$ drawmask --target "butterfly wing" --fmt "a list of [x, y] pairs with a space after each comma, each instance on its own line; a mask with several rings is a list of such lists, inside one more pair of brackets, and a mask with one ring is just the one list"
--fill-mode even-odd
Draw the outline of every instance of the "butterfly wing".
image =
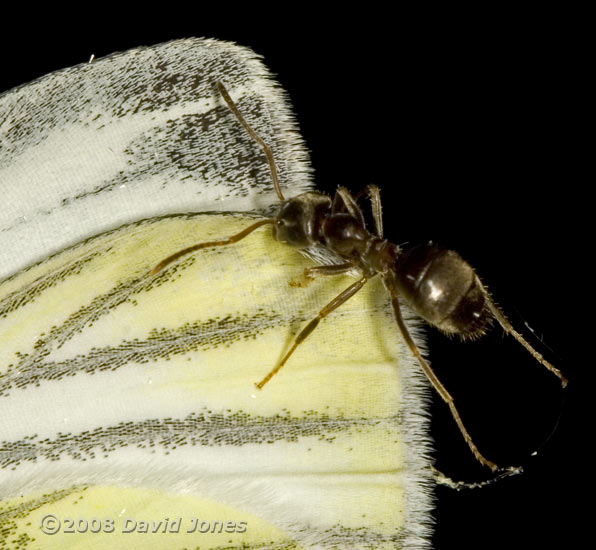
[[[35, 539], [45, 548], [89, 547], [153, 548], [388, 548], [421, 546], [428, 535], [429, 493], [428, 448], [424, 411], [426, 384], [398, 341], [386, 295], [374, 280], [320, 325], [279, 374], [260, 392], [253, 386], [284, 353], [296, 332], [329, 300], [352, 281], [349, 277], [323, 278], [304, 288], [287, 284], [300, 277], [309, 262], [293, 250], [273, 240], [267, 226], [233, 246], [207, 249], [178, 261], [153, 278], [148, 273], [160, 259], [195, 242], [229, 236], [253, 222], [254, 214], [209, 213], [167, 216], [167, 210], [154, 217], [149, 210], [136, 214], [140, 219], [68, 247], [5, 280], [0, 287], [0, 461], [3, 528], [11, 548]], [[253, 167], [245, 169], [252, 177], [264, 160], [248, 141]], [[45, 216], [37, 211], [27, 226], [42, 228], [57, 212]], [[292, 143], [288, 159], [295, 153], [295, 138], [279, 139], [280, 147]], [[258, 209], [246, 196], [222, 200], [245, 201], [247, 211]], [[271, 191], [264, 174], [264, 195]], [[106, 229], [89, 223], [90, 232]]]
[[192, 211], [262, 211], [277, 201], [263, 152], [238, 123], [221, 98], [215, 82], [223, 81], [257, 132], [269, 141], [279, 167], [282, 186], [290, 197], [309, 188], [310, 174], [306, 152], [282, 92], [253, 51], [232, 44], [213, 40], [189, 39], [133, 50], [53, 73], [0, 96], [0, 185], [4, 206], [0, 211], [0, 278], [81, 240], [123, 224], [156, 215]]

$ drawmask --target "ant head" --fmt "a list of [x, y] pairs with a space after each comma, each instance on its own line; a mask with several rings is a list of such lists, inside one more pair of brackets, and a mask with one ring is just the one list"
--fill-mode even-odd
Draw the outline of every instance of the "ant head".
[[274, 231], [275, 238], [279, 241], [298, 248], [307, 248], [322, 242], [321, 225], [324, 219], [331, 211], [331, 199], [319, 193], [308, 192], [286, 200], [282, 203], [275, 218]]

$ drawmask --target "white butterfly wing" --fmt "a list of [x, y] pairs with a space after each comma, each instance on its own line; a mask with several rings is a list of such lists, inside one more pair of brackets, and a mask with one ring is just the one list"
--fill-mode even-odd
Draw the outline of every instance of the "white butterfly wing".
[[[428, 544], [430, 499], [425, 382], [407, 354], [402, 354], [386, 295], [374, 281], [323, 322], [274, 379], [260, 392], [252, 386], [278, 361], [302, 325], [352, 281], [349, 277], [324, 278], [304, 288], [289, 285], [310, 264], [299, 253], [273, 240], [266, 226], [236, 245], [205, 250], [180, 260], [152, 279], [148, 272], [160, 259], [195, 242], [225, 237], [250, 224], [253, 214], [223, 214], [221, 210], [260, 210], [275, 200], [263, 155], [205, 83], [193, 104], [210, 103], [204, 114], [181, 114], [169, 141], [152, 139], [168, 127], [168, 114], [187, 109], [173, 100], [151, 101], [160, 123], [138, 132], [114, 116], [112, 144], [120, 143], [121, 167], [133, 143], [148, 143], [134, 152], [134, 167], [143, 165], [143, 150], [168, 151], [171, 162], [120, 180], [118, 188], [101, 187], [114, 167], [102, 157], [96, 164], [94, 178], [73, 180], [68, 194], [57, 189], [32, 206], [14, 194], [13, 212], [26, 212], [21, 224], [5, 225], [13, 240], [63, 230], [56, 247], [131, 222], [65, 249], [4, 281], [0, 287], [0, 494], [7, 548], [38, 544], [45, 548], [91, 547], [128, 548], [275, 548], [378, 549], [423, 547]], [[228, 44], [197, 40], [163, 45], [108, 58], [119, 62], [110, 81], [124, 81], [140, 52], [149, 59], [186, 59], [190, 67], [203, 66], [202, 81], [222, 79], [249, 119], [275, 148], [289, 195], [300, 192], [308, 177], [302, 148], [281, 95], [265, 82], [265, 70], [247, 51]], [[43, 154], [44, 142], [60, 152], [59, 135], [24, 145], [2, 169], [21, 176], [34, 165], [35, 150], [59, 171], [61, 153]], [[131, 90], [159, 89], [161, 75], [144, 75], [152, 84], [121, 91], [123, 104], [138, 105]], [[150, 115], [133, 115], [128, 122], [138, 130]], [[37, 257], [16, 259], [9, 269], [45, 255], [40, 244]], [[163, 215], [191, 209], [219, 214]], [[28, 95], [26, 87], [6, 95], [17, 106], [14, 94]], [[43, 180], [37, 180], [29, 194], [42, 193]], [[71, 101], [61, 100], [52, 109], [68, 110]], [[77, 67], [45, 78], [50, 79], [77, 72]], [[246, 61], [232, 63], [233, 51]], [[173, 79], [169, 98], [181, 80]], [[119, 131], [137, 139], [118, 138]], [[94, 118], [80, 113], [76, 120]]]
[[267, 139], [275, 155], [284, 189], [290, 197], [309, 187], [310, 175], [306, 152], [282, 92], [253, 52], [233, 44], [211, 40], [190, 39], [134, 50], [57, 72], [0, 96], [0, 187], [4, 204], [0, 212], [0, 278], [94, 234], [150, 216], [191, 211], [261, 211], [277, 201], [263, 152], [235, 120], [216, 89], [218, 79], [224, 83], [257, 132]]

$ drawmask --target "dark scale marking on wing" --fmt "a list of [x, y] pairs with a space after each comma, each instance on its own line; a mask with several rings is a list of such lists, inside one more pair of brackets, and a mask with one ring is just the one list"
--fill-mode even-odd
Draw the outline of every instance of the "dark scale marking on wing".
[[381, 548], [393, 548], [397, 550], [404, 548], [407, 540], [412, 536], [415, 540], [421, 538], [418, 534], [410, 530], [396, 527], [393, 534], [384, 534], [369, 528], [352, 528], [337, 524], [326, 530], [302, 528], [296, 531], [299, 535], [295, 540], [288, 540], [277, 542], [267, 542], [254, 544], [246, 543], [239, 545], [230, 545], [213, 547], [209, 550], [293, 550], [310, 547], [299, 541], [317, 540], [316, 548], [327, 550], [344, 550], [356, 548], [360, 550], [377, 550]]
[[[174, 169], [179, 180], [191, 179], [199, 195], [210, 187], [210, 182], [226, 181], [226, 192], [235, 196], [247, 196], [257, 188], [269, 191], [271, 187], [269, 171], [262, 151], [246, 133], [229, 123], [229, 111], [224, 105], [203, 114], [186, 114], [160, 127], [150, 128], [148, 132], [139, 135], [123, 150], [129, 158], [129, 169], [119, 173], [117, 178], [102, 182], [88, 191], [63, 199], [62, 205], [70, 204], [96, 194], [117, 189], [123, 185], [136, 185], [150, 177], [166, 177]], [[258, 100], [248, 98], [242, 103], [252, 120], [268, 120], [268, 112]], [[246, 181], [252, 182], [248, 188]]]
[[[240, 85], [252, 79], [244, 59], [232, 50], [215, 50], [211, 60], [207, 59], [207, 49], [204, 50], [192, 78], [188, 78], [189, 68], [188, 60], [196, 56], [197, 40], [191, 40], [170, 45], [178, 50], [177, 57], [167, 50], [162, 51], [158, 48], [142, 48], [112, 55], [96, 61], [92, 64], [83, 64], [55, 72], [27, 85], [27, 95], [21, 95], [20, 86], [0, 95], [0, 99], [11, 107], [4, 107], [11, 113], [10, 140], [6, 145], [15, 153], [27, 147], [33, 147], [44, 141], [54, 128], [91, 120], [99, 111], [121, 119], [137, 111], [159, 112], [188, 101], [213, 96], [213, 81], [224, 77], [233, 74]], [[67, 93], [67, 97], [60, 103], [65, 107], [59, 110], [53, 97], [51, 84], [63, 94]], [[101, 74], [101, 88], [90, 75]], [[95, 109], [89, 109], [89, 103], [96, 105]], [[12, 104], [13, 97], [18, 99]]]
[[6, 318], [8, 314], [21, 308], [32, 302], [50, 288], [54, 287], [63, 282], [70, 276], [80, 274], [87, 264], [106, 253], [104, 252], [99, 252], [91, 253], [78, 260], [72, 262], [60, 269], [49, 274], [41, 277], [23, 289], [11, 292], [4, 299], [0, 301], [0, 317]]
[[[288, 539], [276, 542], [265, 542], [253, 544], [243, 542], [239, 545], [230, 545], [211, 547], [211, 550], [294, 550], [303, 546], [298, 540], [317, 540], [317, 547], [323, 548], [327, 550], [342, 550], [356, 547], [362, 550], [373, 550], [390, 544], [395, 549], [403, 548], [406, 540], [416, 534], [406, 529], [400, 528], [395, 528], [392, 534], [381, 533], [370, 528], [352, 528], [337, 524], [325, 530], [300, 527], [297, 531], [297, 540]], [[4, 508], [0, 507], [0, 550], [8, 549], [7, 543], [11, 540], [20, 544], [19, 548], [27, 549], [34, 540], [25, 533], [18, 535], [18, 528], [17, 521], [26, 518], [34, 511], [49, 504], [60, 502], [74, 493], [88, 488], [75, 486], [67, 489], [56, 491], [11, 507]]]
[[56, 438], [39, 440], [35, 434], [16, 441], [0, 441], [0, 468], [16, 469], [22, 462], [35, 462], [39, 459], [56, 461], [66, 456], [75, 460], [84, 461], [103, 456], [130, 445], [145, 449], [155, 448], [167, 453], [185, 445], [207, 447], [234, 446], [272, 444], [279, 441], [296, 443], [306, 437], [316, 437], [321, 441], [332, 443], [339, 432], [359, 431], [365, 428], [379, 425], [396, 426], [401, 421], [395, 416], [387, 418], [345, 418], [341, 415], [335, 417], [315, 411], [305, 411], [304, 416], [298, 417], [285, 412], [269, 416], [252, 415], [241, 410], [233, 413], [218, 413], [205, 409], [199, 413], [192, 413], [181, 419], [149, 419], [138, 422], [122, 422], [113, 426], [103, 426], [76, 434], [58, 432]]
[[211, 319], [204, 322], [187, 323], [175, 329], [153, 329], [146, 339], [123, 340], [119, 345], [100, 348], [91, 348], [88, 353], [78, 355], [70, 359], [59, 361], [49, 360], [52, 344], [56, 339], [53, 335], [61, 333], [60, 329], [52, 329], [51, 334], [36, 343], [32, 354], [17, 353], [17, 361], [9, 366], [5, 373], [0, 376], [0, 396], [5, 396], [13, 389], [18, 388], [22, 389], [31, 385], [39, 385], [42, 381], [57, 380], [80, 373], [92, 373], [109, 370], [114, 371], [129, 363], [146, 363], [198, 350], [212, 349], [244, 339], [252, 339], [265, 330], [292, 322], [276, 314], [268, 315], [260, 311], [252, 315], [243, 314], [236, 317], [228, 316], [222, 319]]
[[[174, 329], [153, 329], [145, 339], [123, 340], [117, 345], [91, 349], [87, 352], [61, 361], [53, 361], [51, 357], [52, 351], [60, 348], [67, 342], [125, 302], [135, 303], [134, 297], [151, 290], [154, 285], [162, 285], [179, 276], [180, 272], [197, 260], [192, 256], [185, 263], [175, 266], [160, 277], [152, 279], [142, 275], [117, 284], [106, 292], [98, 295], [90, 302], [81, 306], [61, 323], [52, 327], [48, 332], [40, 335], [29, 352], [16, 352], [16, 359], [0, 377], [0, 395], [7, 395], [11, 390], [39, 384], [45, 380], [57, 380], [83, 372], [91, 373], [108, 370], [116, 370], [130, 362], [145, 363], [194, 351], [212, 349], [223, 345], [227, 346], [242, 339], [253, 339], [266, 330], [283, 326], [289, 326], [305, 320], [297, 313], [283, 319], [279, 314], [266, 312], [260, 308], [255, 312], [210, 319], [196, 323], [188, 322]], [[30, 302], [49, 288], [65, 280], [69, 276], [80, 272], [90, 264], [90, 260], [107, 252], [104, 248], [54, 272], [37, 279], [23, 290], [11, 293], [0, 305], [0, 315], [5, 316]]]
[[[128, 223], [124, 223], [120, 226], [86, 238], [25, 267], [2, 280], [0, 284], [17, 279], [23, 274], [29, 272], [69, 251], [83, 250], [79, 260], [74, 260], [72, 264], [79, 262], [86, 263], [86, 259], [92, 255], [96, 257], [101, 256], [114, 249], [122, 240], [126, 242], [129, 237], [129, 231], [143, 230], [146, 225], [148, 229], [152, 225], [168, 218], [187, 219], [214, 214], [214, 212], [202, 212], [198, 213], [178, 214], [168, 214], [161, 216], [155, 216]], [[15, 291], [22, 293], [33, 292], [33, 287], [40, 284], [45, 284], [44, 279], [53, 277], [53, 272], [35, 279], [20, 291]], [[88, 245], [95, 242], [99, 242], [99, 248], [86, 253]], [[10, 293], [0, 303], [0, 312], [9, 298], [14, 293]], [[55, 270], [69, 269], [70, 264]], [[108, 243], [103, 240], [108, 237], [113, 237]], [[221, 215], [235, 215], [231, 213], [221, 213]], [[1, 233], [10, 229], [0, 229]]]
[[24, 502], [14, 506], [5, 506], [0, 503], [0, 550], [20, 548], [25, 549], [29, 547], [35, 541], [26, 533], [18, 534], [18, 526], [17, 521], [27, 518], [34, 511], [44, 506], [56, 503], [66, 498], [77, 491], [84, 490], [84, 487], [73, 486], [65, 489], [58, 490]]
[[[335, 549], [356, 548], [364, 550], [376, 550], [391, 543], [395, 549], [403, 548], [405, 540], [413, 534], [402, 528], [394, 528], [394, 534], [383, 534], [366, 527], [352, 528], [343, 526], [339, 523], [330, 528], [325, 530], [317, 530], [317, 541], [322, 548], [331, 549]], [[305, 531], [309, 534], [313, 531]]]
[[[198, 350], [212, 349], [222, 345], [228, 346], [236, 341], [255, 338], [265, 330], [282, 326], [288, 326], [305, 320], [296, 313], [284, 319], [278, 314], [266, 312], [259, 308], [255, 312], [213, 318], [198, 322], [188, 322], [174, 329], [153, 329], [145, 339], [124, 340], [116, 345], [90, 349], [87, 353], [54, 362], [51, 357], [52, 351], [60, 348], [103, 317], [112, 313], [123, 303], [136, 303], [138, 296], [179, 277], [180, 273], [195, 262], [197, 258], [191, 257], [187, 261], [175, 266], [157, 278], [149, 278], [143, 270], [143, 275], [120, 282], [105, 292], [97, 295], [88, 303], [81, 306], [60, 323], [41, 334], [29, 349], [16, 352], [15, 359], [0, 376], [0, 395], [6, 395], [13, 389], [36, 385], [45, 380], [56, 380], [82, 372], [91, 373], [108, 370], [115, 370], [129, 362], [144, 363]], [[109, 244], [49, 274], [38, 278], [21, 290], [12, 292], [0, 304], [0, 316], [4, 317], [30, 303], [47, 290], [67, 280], [69, 276], [79, 274], [93, 267], [92, 260], [108, 253], [116, 241], [112, 240]], [[152, 222], [148, 219], [138, 225]]]
[[[229, 124], [230, 115], [216, 89], [215, 82], [222, 80], [244, 97], [239, 100], [257, 131], [270, 142], [278, 161], [282, 183], [299, 191], [308, 185], [309, 171], [304, 162], [306, 152], [292, 128], [293, 123], [281, 100], [254, 83], [267, 79], [253, 53], [234, 45], [191, 39], [148, 48], [140, 48], [53, 73], [27, 85], [0, 94], [0, 168], [15, 170], [20, 178], [22, 154], [35, 148], [52, 150], [59, 135], [75, 141], [80, 129], [87, 136], [95, 135], [96, 149], [84, 149], [71, 158], [59, 155], [46, 166], [49, 179], [61, 170], [76, 172], [81, 162], [91, 171], [78, 182], [76, 176], [61, 190], [56, 188], [44, 203], [32, 203], [18, 216], [4, 221], [0, 234], [21, 237], [45, 219], [58, 220], [63, 216], [72, 216], [76, 224], [72, 240], [66, 235], [62, 242], [49, 242], [28, 253], [31, 261], [36, 261], [47, 250], [53, 251], [86, 235], [75, 217], [80, 208], [102, 203], [113, 204], [122, 196], [129, 206], [116, 214], [115, 221], [128, 221], [156, 213], [157, 205], [137, 206], [132, 197], [149, 186], [158, 197], [171, 193], [178, 198], [166, 208], [171, 212], [185, 210], [184, 204], [208, 205], [208, 209], [219, 210], [225, 207], [224, 199], [231, 199], [239, 210], [262, 210], [270, 204], [271, 182], [259, 148], [236, 124]], [[92, 223], [101, 231], [110, 228], [103, 216], [99, 215]], [[41, 171], [37, 176], [42, 187], [48, 178]], [[210, 121], [210, 131], [199, 133], [206, 127], [201, 121]], [[20, 257], [7, 246], [7, 255]]]

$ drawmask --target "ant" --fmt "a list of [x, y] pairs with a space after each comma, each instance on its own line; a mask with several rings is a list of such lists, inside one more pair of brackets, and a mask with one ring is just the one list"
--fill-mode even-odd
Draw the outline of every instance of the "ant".
[[369, 184], [365, 189], [371, 204], [374, 231], [370, 232], [366, 227], [363, 213], [354, 196], [344, 187], [339, 186], [333, 198], [318, 192], [307, 192], [286, 200], [281, 191], [276, 165], [271, 149], [247, 123], [221, 82], [216, 82], [219, 92], [232, 112], [246, 131], [259, 145], [266, 155], [274, 188], [281, 202], [274, 218], [264, 218], [225, 240], [200, 243], [179, 251], [160, 262], [151, 272], [153, 276], [179, 257], [204, 248], [229, 245], [239, 241], [263, 225], [272, 224], [276, 240], [299, 249], [324, 246], [344, 261], [336, 265], [311, 267], [304, 270], [308, 281], [319, 276], [330, 276], [356, 271], [361, 277], [332, 300], [304, 327], [282, 359], [256, 386], [260, 390], [283, 367], [296, 349], [315, 329], [320, 321], [358, 292], [372, 277], [380, 276], [390, 296], [396, 322], [402, 337], [432, 385], [449, 407], [452, 415], [467, 444], [478, 461], [494, 471], [499, 467], [481, 454], [464, 426], [451, 395], [436, 376], [411, 337], [402, 317], [399, 302], [399, 296], [425, 321], [448, 335], [455, 334], [466, 340], [481, 337], [489, 325], [496, 320], [503, 330], [515, 338], [535, 359], [559, 378], [564, 388], [568, 380], [517, 332], [494, 302], [472, 267], [455, 251], [443, 249], [432, 243], [414, 246], [404, 251], [384, 238], [379, 187]]

